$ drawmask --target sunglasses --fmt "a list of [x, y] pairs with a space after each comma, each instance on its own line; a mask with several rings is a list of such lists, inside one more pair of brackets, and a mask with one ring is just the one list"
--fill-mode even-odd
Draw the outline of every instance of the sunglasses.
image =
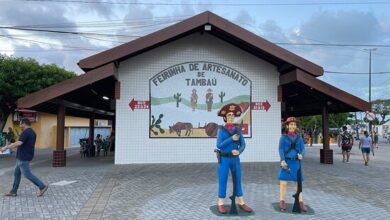
[[229, 113], [225, 115], [227, 116], [225, 117], [233, 117], [234, 119], [235, 115], [233, 113]]

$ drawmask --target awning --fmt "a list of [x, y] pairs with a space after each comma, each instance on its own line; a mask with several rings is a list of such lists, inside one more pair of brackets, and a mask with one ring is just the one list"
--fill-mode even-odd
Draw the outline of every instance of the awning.
[[[57, 114], [58, 106], [63, 105], [67, 107], [66, 112], [67, 115], [90, 118], [92, 112], [96, 118], [104, 118], [111, 119], [114, 115], [112, 99], [114, 101], [115, 84], [116, 80], [114, 75], [116, 67], [112, 62], [103, 66], [90, 71], [86, 73], [64, 81], [26, 96], [19, 99], [17, 103], [18, 108], [28, 109], [50, 113]], [[109, 97], [109, 100], [103, 100], [103, 96]]]
[[280, 82], [282, 97], [282, 114], [285, 114], [289, 116], [305, 116], [322, 114], [323, 105], [327, 105], [330, 113], [352, 112], [361, 111], [368, 111], [371, 109], [369, 103], [344, 91], [322, 81], [306, 73], [299, 69], [280, 76]]

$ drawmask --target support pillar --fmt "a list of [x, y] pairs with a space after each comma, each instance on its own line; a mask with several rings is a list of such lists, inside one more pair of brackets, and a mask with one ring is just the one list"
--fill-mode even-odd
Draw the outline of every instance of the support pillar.
[[322, 113], [322, 117], [323, 143], [323, 149], [320, 149], [320, 163], [329, 164], [333, 164], [333, 151], [334, 150], [330, 149], [329, 140], [329, 117], [328, 106], [326, 102], [323, 107]]
[[91, 115], [89, 122], [89, 139], [88, 144], [91, 146], [90, 149], [89, 155], [91, 156], [95, 156], [95, 148], [93, 147], [94, 145], [94, 122], [95, 116], [93, 115], [95, 114]]
[[64, 139], [65, 119], [65, 106], [63, 105], [59, 105], [57, 113], [57, 131], [56, 146], [56, 150], [53, 151], [53, 161], [52, 166], [55, 167], [65, 167], [66, 165], [66, 151], [64, 148]]
[[94, 142], [94, 118], [95, 118], [93, 114], [90, 118], [89, 123], [89, 144], [93, 144]]

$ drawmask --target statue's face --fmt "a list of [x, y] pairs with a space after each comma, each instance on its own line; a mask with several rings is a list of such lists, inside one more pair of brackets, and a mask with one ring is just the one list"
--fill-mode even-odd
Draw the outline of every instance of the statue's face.
[[234, 113], [230, 112], [226, 114], [226, 123], [232, 124], [234, 120], [235, 116]]
[[297, 127], [296, 122], [290, 122], [287, 126], [289, 132], [294, 132], [296, 128]]

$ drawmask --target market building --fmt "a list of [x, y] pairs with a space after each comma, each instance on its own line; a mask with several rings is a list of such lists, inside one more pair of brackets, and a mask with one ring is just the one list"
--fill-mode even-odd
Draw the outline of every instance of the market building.
[[[150, 163], [183, 163], [216, 162], [214, 151], [216, 141], [215, 137], [218, 126], [224, 123], [216, 114], [221, 106], [232, 102], [241, 106], [243, 114], [236, 122], [242, 126], [247, 145], [245, 154], [241, 156], [241, 161], [246, 162], [279, 161], [278, 144], [281, 133], [281, 121], [289, 116], [305, 116], [322, 114], [323, 121], [324, 140], [328, 140], [328, 119], [329, 113], [364, 111], [370, 110], [369, 103], [318, 79], [324, 73], [323, 68], [264, 39], [210, 12], [204, 12], [181, 22], [140, 38], [79, 61], [79, 65], [86, 73], [24, 97], [18, 100], [18, 107], [57, 114], [57, 148], [54, 152], [53, 166], [61, 166], [66, 159], [63, 140], [64, 119], [66, 115], [90, 118], [90, 141], [93, 141], [93, 119], [112, 119], [115, 130], [115, 164]], [[333, 154], [328, 141], [324, 141], [321, 157], [321, 163], [333, 163]]]
[[[32, 123], [32, 127], [37, 135], [35, 146], [38, 149], [51, 148], [55, 148], [57, 135], [57, 115], [48, 113], [22, 109], [17, 109], [9, 116], [3, 130], [6, 134], [11, 127], [14, 132], [16, 139], [18, 138], [22, 131], [19, 124], [20, 118], [28, 118]], [[64, 134], [64, 148], [80, 146], [79, 139], [88, 138], [89, 134], [89, 119], [79, 117], [67, 116], [65, 117]], [[94, 133], [102, 135], [105, 138], [111, 134], [111, 125], [109, 125], [107, 120], [95, 120]]]

